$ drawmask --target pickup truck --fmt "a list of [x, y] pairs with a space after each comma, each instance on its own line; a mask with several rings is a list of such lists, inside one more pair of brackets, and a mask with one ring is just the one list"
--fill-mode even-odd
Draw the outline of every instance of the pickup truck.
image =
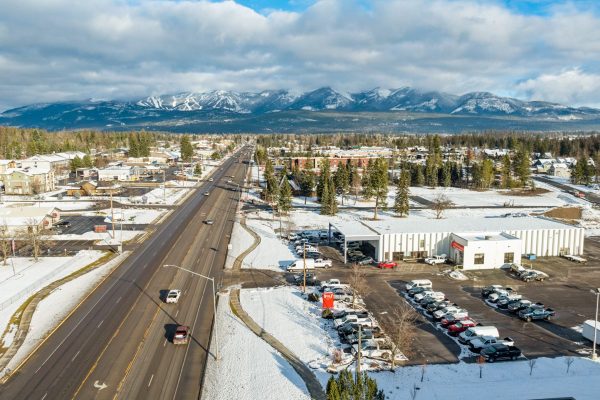
[[342, 284], [339, 279], [329, 279], [329, 280], [322, 282], [321, 283], [321, 288], [334, 289], [332, 288], [346, 287], [346, 285]]
[[512, 338], [508, 337], [501, 339], [491, 336], [479, 336], [469, 341], [469, 347], [470, 351], [475, 352], [480, 352], [484, 348], [491, 345], [496, 344], [503, 344], [507, 346], [514, 346], [514, 341]]
[[516, 347], [512, 345], [508, 346], [503, 344], [495, 344], [486, 347], [482, 349], [480, 353], [483, 358], [488, 362], [493, 362], [499, 360], [515, 360], [521, 356], [521, 351]]
[[425, 258], [425, 263], [432, 265], [442, 264], [446, 263], [447, 259], [447, 257], [444, 253], [443, 255], [436, 255], [429, 257]]
[[[376, 359], [391, 360], [392, 354], [392, 347], [383, 339], [370, 339], [362, 342], [361, 349], [361, 356], [364, 357]], [[352, 346], [352, 353], [357, 355], [359, 348], [358, 343]], [[397, 355], [401, 357], [403, 355], [399, 354]]]
[[528, 307], [530, 308], [523, 309], [518, 312], [520, 318], [529, 322], [533, 320], [549, 320], [550, 318], [555, 316], [555, 312], [552, 308], [536, 307]]

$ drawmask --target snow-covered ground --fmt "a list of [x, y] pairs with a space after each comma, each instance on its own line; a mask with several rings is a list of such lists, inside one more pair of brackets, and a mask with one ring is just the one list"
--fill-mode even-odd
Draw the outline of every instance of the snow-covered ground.
[[93, 207], [95, 203], [92, 201], [74, 201], [67, 200], [63, 201], [37, 201], [33, 202], [11, 201], [4, 201], [1, 206], [12, 207], [34, 206], [41, 207], [54, 207], [59, 209], [63, 211], [72, 211], [85, 210]]
[[[287, 266], [297, 258], [291, 251], [286, 240], [280, 238], [274, 229], [279, 229], [279, 221], [247, 218], [246, 225], [261, 237], [261, 241], [257, 248], [245, 257], [242, 268], [246, 268], [269, 269], [281, 271], [283, 267]], [[241, 247], [246, 244], [241, 242]], [[250, 237], [250, 245], [253, 239]], [[268, 213], [259, 213], [268, 215]]]
[[[164, 188], [157, 188], [152, 190], [144, 195], [147, 201], [147, 204], [164, 204], [171, 205], [175, 204], [192, 189], [173, 188], [166, 187]], [[118, 201], [124, 204], [142, 204], [142, 196], [137, 196], [135, 197], [122, 197], [118, 198]]]
[[[75, 306], [107, 275], [123, 260], [129, 255], [129, 251], [124, 253], [93, 270], [59, 287], [39, 303], [32, 317], [29, 332], [21, 347], [7, 366], [8, 369], [12, 369], [18, 365], [24, 357], [26, 357], [51, 330], [66, 317]], [[5, 373], [1, 370], [0, 375]]]
[[[479, 364], [469, 363], [426, 365], [424, 379], [421, 383], [422, 366], [418, 366], [398, 368], [394, 373], [390, 372], [371, 373], [371, 377], [377, 380], [379, 390], [383, 389], [387, 399], [407, 400], [411, 399], [428, 400], [457, 399], [471, 396], [493, 400], [545, 398], [571, 398], [591, 400], [599, 398], [600, 386], [600, 364], [583, 358], [575, 358], [567, 375], [566, 357], [536, 359], [531, 376], [528, 361], [501, 362], [483, 365], [482, 378], [479, 378]], [[326, 376], [318, 375], [323, 385], [326, 386]], [[416, 388], [417, 395], [413, 397], [410, 392]]]
[[[33, 259], [25, 258], [12, 258], [8, 261], [8, 265], [0, 267], [0, 334], [3, 333], [12, 315], [28, 297], [50, 283], [68, 275], [99, 259], [104, 253], [100, 251], [87, 251], [79, 251], [74, 257], [41, 257], [36, 263]], [[4, 346], [9, 345], [11, 341], [5, 341]], [[12, 263], [17, 274], [13, 274]]]
[[[288, 399], [293, 400], [310, 398], [304, 382], [287, 361], [276, 351], [252, 332], [234, 315], [229, 306], [229, 295], [221, 295], [217, 311], [220, 336], [220, 361], [215, 361], [212, 357], [208, 358], [202, 398], [214, 400], [227, 400], [231, 399], [246, 400], [253, 400], [258, 399], [271, 400]], [[211, 353], [215, 352], [216, 340], [211, 340]]]
[[230, 243], [231, 244], [231, 248], [227, 253], [226, 265], [224, 266], [231, 269], [236, 258], [252, 245], [254, 240], [252, 236], [243, 228], [238, 220], [236, 220], [233, 227]]
[[[126, 224], [151, 224], [161, 216], [166, 211], [159, 209], [148, 209], [138, 208], [140, 209], [126, 208], [122, 209], [118, 208], [114, 208], [115, 223], [119, 224], [122, 220]], [[105, 209], [97, 211], [83, 213], [82, 215], [89, 216], [105, 216], [107, 217], [104, 222], [109, 223], [111, 222], [111, 209]]]
[[112, 240], [112, 232], [110, 229], [106, 232], [102, 233], [98, 233], [93, 231], [89, 231], [82, 234], [70, 234], [48, 235], [43, 238], [54, 241], [87, 240], [96, 240], [101, 241], [97, 244], [119, 242], [119, 240], [128, 241], [145, 232], [143, 231], [135, 231], [123, 230], [121, 233], [117, 224], [115, 227], [116, 240]]

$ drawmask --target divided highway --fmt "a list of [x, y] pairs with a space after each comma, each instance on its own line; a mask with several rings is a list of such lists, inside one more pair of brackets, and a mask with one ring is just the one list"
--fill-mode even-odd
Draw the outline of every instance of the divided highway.
[[[243, 183], [247, 164], [238, 163], [236, 159], [248, 160], [251, 148], [245, 147], [227, 161], [213, 174], [214, 182], [207, 182], [190, 197], [109, 276], [14, 374], [0, 388], [0, 399], [195, 399], [200, 397], [206, 359], [213, 354], [208, 351], [211, 339], [213, 312], [213, 298], [210, 281], [174, 268], [163, 268], [164, 264], [177, 265], [214, 278], [216, 282], [220, 282], [236, 209], [240, 194], [235, 183]], [[175, 346], [169, 341], [176, 324], [190, 325], [192, 337], [188, 345]], [[165, 304], [159, 298], [161, 291], [172, 288], [182, 289], [182, 296], [177, 304]], [[214, 225], [205, 224], [204, 219], [213, 219]], [[233, 184], [225, 183], [232, 176]]]

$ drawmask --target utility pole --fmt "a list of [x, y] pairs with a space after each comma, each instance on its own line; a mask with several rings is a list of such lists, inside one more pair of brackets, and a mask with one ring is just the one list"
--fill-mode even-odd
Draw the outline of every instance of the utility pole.
[[163, 203], [166, 204], [166, 171], [163, 169]]
[[595, 290], [590, 291], [596, 295], [596, 308], [594, 324], [594, 338], [593, 343], [592, 360], [596, 360], [597, 358], [596, 348], [597, 340], [598, 318], [598, 310], [600, 295], [600, 287]]
[[306, 293], [306, 243], [303, 243], [303, 293]]
[[110, 194], [110, 198], [111, 216], [112, 232], [112, 236], [114, 240], [115, 238], [115, 231], [114, 216], [113, 201], [112, 190], [111, 188]]
[[362, 327], [363, 326], [359, 325], [358, 334], [358, 345], [357, 360], [356, 377], [356, 381], [358, 381], [361, 371], [361, 360], [362, 340]]

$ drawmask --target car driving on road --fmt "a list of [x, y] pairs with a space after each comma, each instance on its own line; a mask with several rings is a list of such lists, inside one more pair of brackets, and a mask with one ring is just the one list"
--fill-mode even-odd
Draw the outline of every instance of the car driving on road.
[[177, 289], [170, 289], [165, 297], [165, 302], [168, 303], [177, 303], [181, 295], [181, 290]]
[[173, 344], [187, 344], [189, 339], [190, 331], [190, 330], [189, 326], [178, 325], [175, 331], [173, 338]]

